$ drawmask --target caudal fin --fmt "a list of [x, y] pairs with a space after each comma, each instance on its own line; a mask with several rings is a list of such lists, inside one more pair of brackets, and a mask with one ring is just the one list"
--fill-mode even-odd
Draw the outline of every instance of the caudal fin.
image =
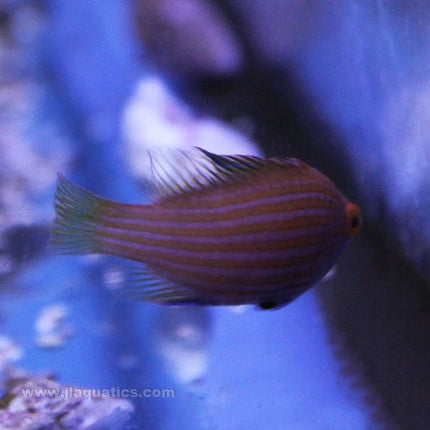
[[99, 247], [97, 243], [96, 230], [98, 216], [103, 206], [107, 201], [83, 188], [73, 184], [66, 180], [63, 175], [58, 174], [57, 185], [55, 196], [55, 207], [56, 215], [51, 232], [49, 243], [49, 247], [56, 253], [61, 254], [87, 254], [99, 252]]

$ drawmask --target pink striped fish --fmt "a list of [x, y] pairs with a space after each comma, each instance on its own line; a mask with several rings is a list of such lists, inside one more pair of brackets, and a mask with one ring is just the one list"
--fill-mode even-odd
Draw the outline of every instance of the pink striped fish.
[[105, 199], [71, 183], [59, 174], [55, 203], [56, 214], [50, 242], [60, 254], [109, 254], [142, 263], [141, 268], [127, 276], [120, 288], [124, 294], [139, 299], [162, 304], [182, 304], [187, 303], [213, 305], [257, 304], [263, 309], [271, 309], [289, 303], [313, 285], [327, 273], [351, 237], [359, 231], [362, 223], [360, 209], [348, 201], [326, 176], [299, 160], [291, 158], [274, 158], [264, 159], [252, 156], [219, 156], [197, 148], [188, 152], [181, 152], [172, 160], [152, 167], [157, 196], [152, 204], [125, 204]]

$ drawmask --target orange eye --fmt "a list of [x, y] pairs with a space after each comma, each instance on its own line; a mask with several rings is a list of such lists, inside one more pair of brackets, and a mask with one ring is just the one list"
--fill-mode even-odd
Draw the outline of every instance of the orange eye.
[[363, 221], [361, 213], [359, 207], [354, 204], [349, 202], [347, 205], [346, 209], [347, 215], [347, 231], [349, 236], [353, 236], [359, 232], [361, 228]]

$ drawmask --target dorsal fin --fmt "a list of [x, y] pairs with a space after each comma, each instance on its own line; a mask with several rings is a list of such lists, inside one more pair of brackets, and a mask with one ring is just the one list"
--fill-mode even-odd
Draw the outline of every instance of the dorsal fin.
[[297, 167], [305, 165], [302, 161], [292, 158], [272, 158], [266, 159], [248, 155], [220, 155], [214, 154], [201, 148], [196, 147], [185, 151], [178, 150], [156, 151], [149, 154], [151, 161], [151, 182], [155, 195], [160, 198], [169, 197], [207, 188], [232, 181], [236, 179], [254, 173], [257, 169], [284, 166]]

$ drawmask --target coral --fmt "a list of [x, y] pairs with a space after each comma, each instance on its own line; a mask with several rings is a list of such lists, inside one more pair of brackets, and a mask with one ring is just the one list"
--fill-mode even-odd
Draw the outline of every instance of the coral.
[[121, 429], [129, 418], [134, 409], [133, 405], [127, 400], [107, 397], [90, 396], [91, 390], [62, 386], [48, 377], [34, 376], [14, 372], [16, 375], [9, 376], [6, 382], [7, 391], [0, 400], [0, 421], [2, 430], [17, 429], [25, 430], [46, 429], [100, 430], [105, 429]]

